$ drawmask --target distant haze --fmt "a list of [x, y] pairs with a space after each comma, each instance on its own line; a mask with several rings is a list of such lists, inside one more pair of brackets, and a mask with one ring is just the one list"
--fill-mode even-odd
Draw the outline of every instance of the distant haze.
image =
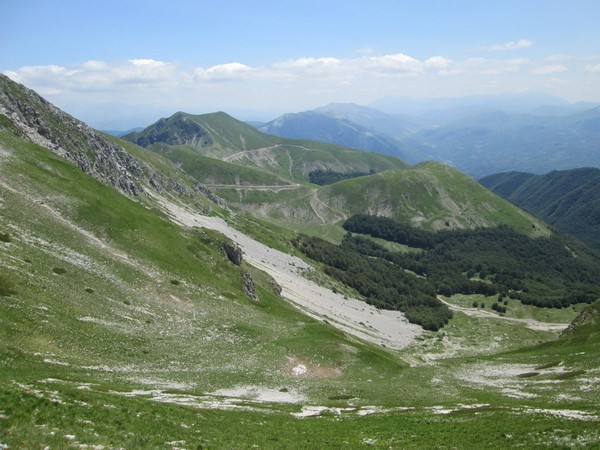
[[600, 17], [600, 1], [557, 2], [509, 0], [501, 2], [403, 2], [384, 0], [376, 2], [323, 0], [202, 2], [183, 0], [167, 8], [165, 2], [137, 0], [114, 2], [64, 0], [59, 4], [34, 0], [27, 2], [5, 1], [0, 9], [0, 72], [31, 88], [70, 113], [99, 128], [126, 129], [144, 125], [180, 110], [196, 114], [223, 110], [243, 120], [269, 121], [284, 113], [304, 111], [334, 102], [370, 105], [382, 98], [454, 98], [468, 96], [509, 95], [540, 92], [572, 102], [600, 100], [600, 33], [596, 18]]

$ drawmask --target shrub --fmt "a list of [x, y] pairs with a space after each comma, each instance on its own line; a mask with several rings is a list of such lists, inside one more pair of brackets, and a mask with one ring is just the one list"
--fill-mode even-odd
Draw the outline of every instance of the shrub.
[[52, 269], [55, 274], [63, 274], [67, 272], [66, 269], [65, 269], [61, 267], [55, 267]]
[[7, 233], [0, 233], [0, 241], [8, 243], [11, 242], [11, 238], [9, 234]]

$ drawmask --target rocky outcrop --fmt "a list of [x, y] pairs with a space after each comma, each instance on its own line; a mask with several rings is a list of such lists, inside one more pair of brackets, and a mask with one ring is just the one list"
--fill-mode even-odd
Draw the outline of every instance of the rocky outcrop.
[[584, 308], [579, 314], [571, 323], [562, 333], [561, 336], [567, 337], [576, 334], [578, 330], [587, 325], [596, 325], [600, 320], [600, 301], [597, 302]]
[[170, 192], [183, 196], [189, 196], [191, 191], [179, 182], [168, 177], [133, 156], [120, 146], [116, 144], [97, 131], [62, 111], [31, 90], [0, 74], [0, 113], [8, 118], [21, 135], [63, 157], [97, 180], [114, 187], [126, 195], [137, 196], [145, 194], [147, 185], [160, 192]]
[[224, 208], [227, 208], [227, 204], [225, 200], [215, 194], [212, 190], [202, 183], [197, 183], [194, 189], [201, 193], [214, 203]]
[[223, 246], [227, 256], [231, 262], [237, 266], [240, 266], [243, 259], [243, 252], [241, 248], [235, 244], [229, 243], [225, 243]]
[[251, 276], [248, 272], [244, 272], [243, 277], [243, 287], [246, 294], [252, 300], [257, 301], [258, 297], [256, 292], [256, 288], [253, 280]]

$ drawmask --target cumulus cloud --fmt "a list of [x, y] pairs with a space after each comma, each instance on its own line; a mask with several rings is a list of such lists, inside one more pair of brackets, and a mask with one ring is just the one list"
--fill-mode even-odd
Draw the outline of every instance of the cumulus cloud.
[[496, 51], [507, 51], [518, 50], [530, 47], [533, 45], [533, 41], [526, 39], [519, 39], [521, 40], [507, 42], [491, 46], [489, 50]]
[[177, 77], [177, 69], [176, 65], [150, 59], [131, 59], [133, 60], [114, 62], [88, 61], [78, 65], [66, 66], [51, 65], [45, 66], [27, 66], [15, 71], [5, 72], [14, 80], [30, 86], [36, 86], [43, 93], [67, 91], [93, 91], [112, 90], [129, 87], [133, 85], [154, 85], [166, 82], [170, 83]]
[[194, 77], [201, 80], [217, 82], [239, 80], [254, 70], [249, 66], [238, 62], [226, 63], [228, 64], [217, 65], [207, 68], [209, 69], [198, 68], [194, 70]]
[[[228, 110], [234, 108], [283, 108], [289, 111], [334, 101], [368, 102], [385, 95], [440, 96], [468, 94], [476, 92], [512, 92], [518, 84], [519, 90], [540, 89], [540, 75], [565, 74], [564, 82], [570, 84], [572, 90], [586, 88], [590, 93], [589, 98], [596, 98], [600, 93], [593, 82], [581, 83], [580, 79], [600, 72], [599, 59], [585, 59], [559, 55], [536, 59], [532, 58], [480, 57], [455, 60], [442, 55], [418, 58], [401, 52], [377, 55], [370, 52], [359, 53], [354, 57], [348, 58], [307, 56], [254, 67], [239, 61], [228, 61], [209, 67], [197, 67], [145, 58], [132, 59], [123, 61], [101, 61], [93, 60], [71, 65], [28, 66], [5, 72], [9, 77], [34, 89], [58, 105], [83, 105], [89, 109], [99, 109], [94, 105], [105, 104], [144, 105], [145, 110], [169, 110], [204, 108]], [[502, 44], [503, 49], [527, 47], [531, 41], [521, 41]], [[566, 90], [552, 85], [548, 89], [559, 96]], [[74, 106], [69, 112], [78, 113]]]
[[314, 75], [325, 75], [338, 72], [345, 68], [348, 69], [351, 64], [345, 64], [343, 60], [332, 57], [304, 57], [296, 59], [280, 62], [273, 65], [273, 69], [286, 73], [299, 75], [303, 74]]
[[416, 75], [428, 71], [433, 71], [446, 69], [453, 64], [452, 60], [439, 56], [434, 56], [422, 61], [402, 53], [395, 53], [375, 56], [367, 55], [357, 58], [342, 59], [331, 57], [305, 57], [273, 64], [272, 68], [284, 73], [297, 75], [333, 76], [337, 75], [349, 78], [368, 75], [373, 76], [405, 76]]

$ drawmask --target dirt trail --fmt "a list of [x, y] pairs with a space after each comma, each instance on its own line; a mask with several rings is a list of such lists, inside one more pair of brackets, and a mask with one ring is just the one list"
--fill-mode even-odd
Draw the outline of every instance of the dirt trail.
[[397, 311], [380, 310], [362, 301], [337, 294], [305, 278], [303, 274], [312, 269], [302, 260], [269, 247], [236, 230], [219, 218], [203, 216], [162, 199], [161, 203], [174, 221], [189, 227], [203, 227], [219, 231], [237, 243], [242, 249], [247, 262], [271, 275], [282, 288], [282, 296], [297, 306], [306, 314], [314, 318], [325, 320], [332, 325], [352, 335], [373, 343], [395, 349], [401, 349], [411, 344], [414, 339], [422, 333], [421, 327], [409, 323], [402, 313]]
[[252, 154], [256, 154], [262, 152], [263, 152], [277, 148], [280, 145], [272, 145], [274, 146], [267, 147], [257, 148], [259, 149], [246, 150], [240, 151], [231, 155], [227, 156], [222, 160], [228, 162], [229, 162], [238, 160], [245, 156]]
[[207, 184], [206, 186], [212, 189], [217, 188], [235, 189], [252, 190], [256, 190], [271, 191], [278, 192], [284, 190], [292, 190], [300, 188], [302, 186], [299, 184], [277, 185], [254, 185], [232, 184]]
[[478, 309], [458, 306], [450, 303], [438, 296], [438, 299], [445, 304], [452, 310], [462, 312], [472, 317], [489, 318], [524, 324], [527, 328], [538, 331], [560, 332], [567, 328], [569, 324], [567, 323], [556, 323], [542, 322], [531, 319], [524, 319], [500, 316], [500, 315], [490, 312]]

